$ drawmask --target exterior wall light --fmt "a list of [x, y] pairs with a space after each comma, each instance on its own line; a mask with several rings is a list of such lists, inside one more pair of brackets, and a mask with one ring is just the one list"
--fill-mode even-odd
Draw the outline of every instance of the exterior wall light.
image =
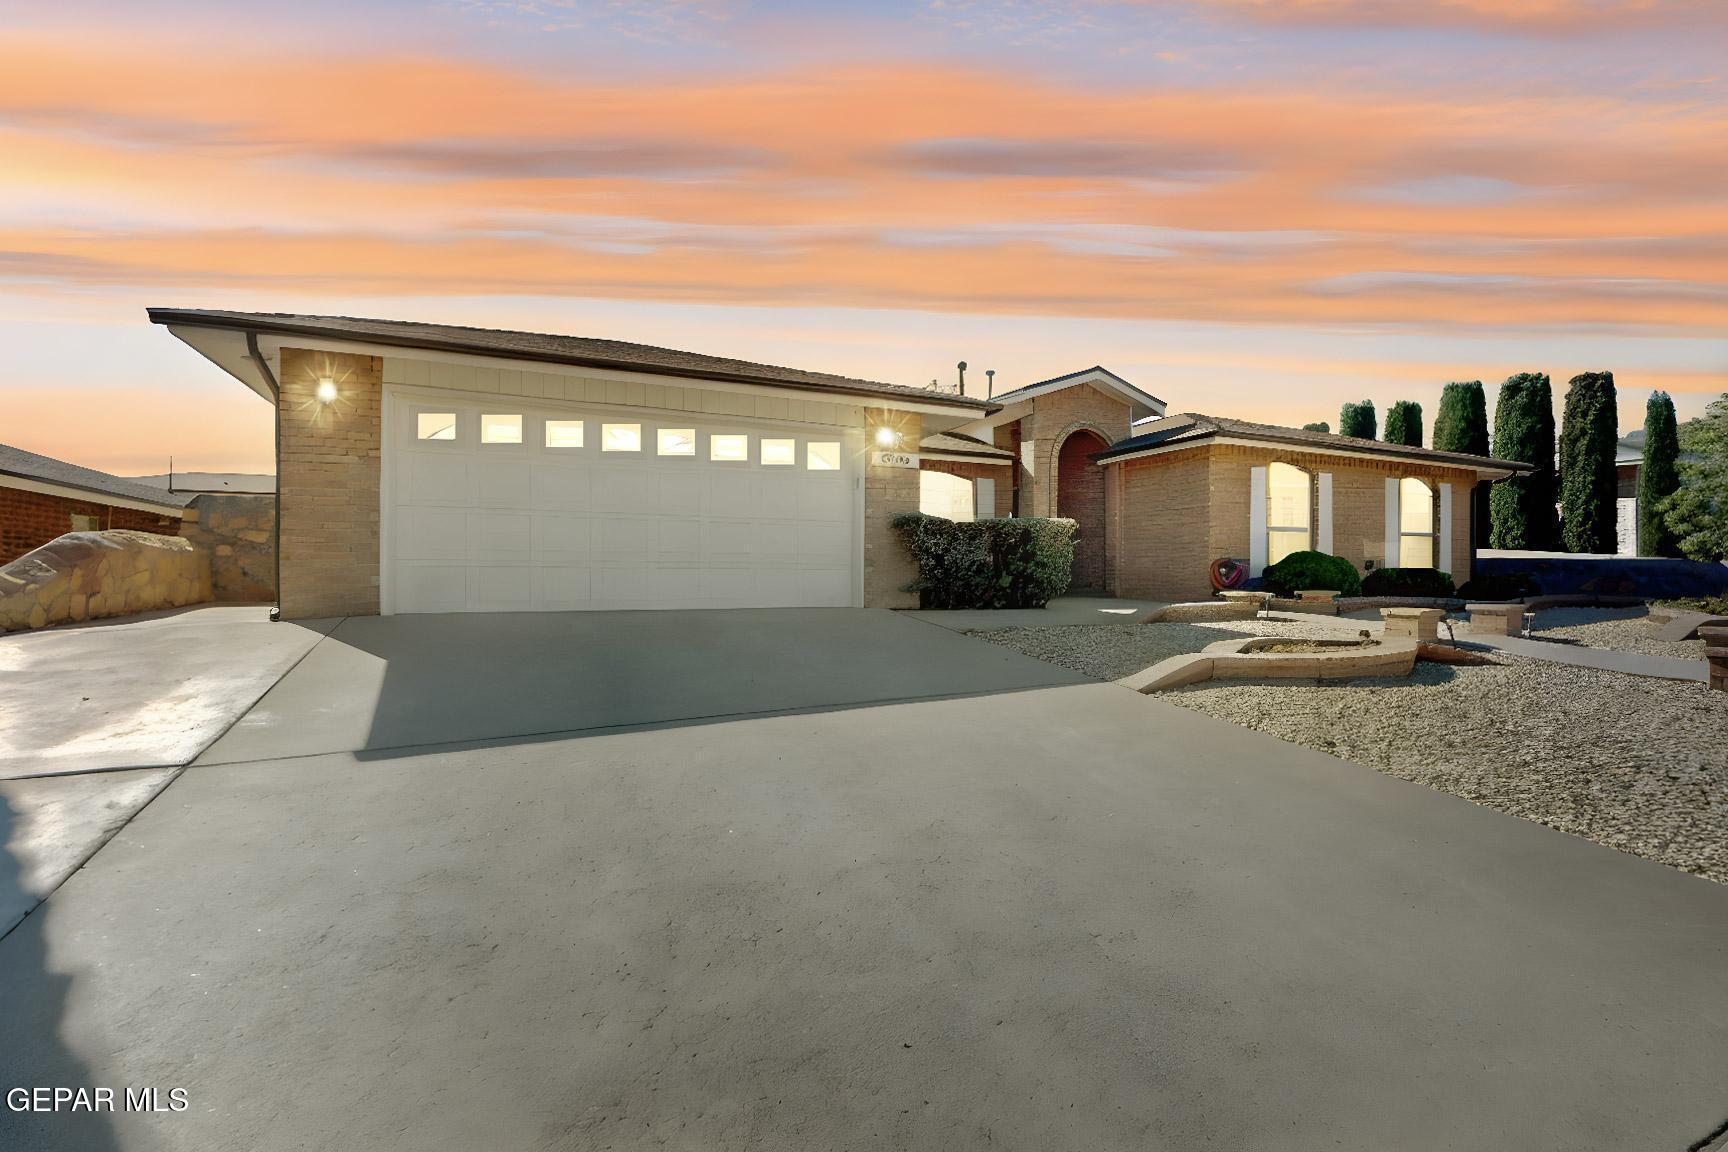
[[327, 376], [320, 379], [316, 387], [315, 394], [316, 398], [320, 403], [327, 404], [332, 403], [337, 397], [338, 393], [336, 385], [333, 379]]
[[899, 433], [888, 427], [879, 427], [875, 433], [875, 443], [880, 447], [886, 449], [894, 448], [898, 444], [900, 437]]

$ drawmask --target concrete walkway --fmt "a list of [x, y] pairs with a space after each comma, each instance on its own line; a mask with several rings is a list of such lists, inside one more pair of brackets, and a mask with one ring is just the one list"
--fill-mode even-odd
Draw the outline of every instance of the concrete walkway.
[[1702, 660], [1690, 660], [1536, 640], [1519, 637], [1476, 634], [1460, 628], [1456, 638], [1461, 647], [1491, 650], [1548, 662], [1662, 679], [1703, 682], [1707, 680], [1707, 664]]

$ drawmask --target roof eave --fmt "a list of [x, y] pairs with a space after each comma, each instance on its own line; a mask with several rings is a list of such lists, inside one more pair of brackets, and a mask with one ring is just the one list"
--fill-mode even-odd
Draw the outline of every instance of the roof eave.
[[805, 392], [932, 405], [970, 414], [989, 415], [1002, 407], [990, 401], [953, 397], [933, 392], [925, 395], [916, 390], [881, 390], [785, 380], [755, 374], [700, 370], [673, 365], [652, 365], [603, 357], [553, 353], [538, 353], [457, 341], [374, 332], [344, 332], [267, 318], [232, 319], [191, 310], [146, 308], [150, 321], [156, 324], [220, 329], [283, 336], [297, 336], [334, 341], [343, 341], [461, 355], [475, 355], [532, 363], [543, 363], [796, 390]]

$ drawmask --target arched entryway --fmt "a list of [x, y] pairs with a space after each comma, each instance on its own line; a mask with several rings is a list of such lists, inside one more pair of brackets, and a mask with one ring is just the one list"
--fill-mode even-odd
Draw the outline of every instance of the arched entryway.
[[1102, 591], [1105, 584], [1105, 471], [1089, 459], [1091, 455], [1105, 450], [1109, 445], [1101, 436], [1087, 429], [1080, 429], [1071, 434], [1063, 443], [1059, 451], [1057, 474], [1057, 516], [1077, 520], [1080, 540], [1076, 543], [1071, 587], [1076, 590]]

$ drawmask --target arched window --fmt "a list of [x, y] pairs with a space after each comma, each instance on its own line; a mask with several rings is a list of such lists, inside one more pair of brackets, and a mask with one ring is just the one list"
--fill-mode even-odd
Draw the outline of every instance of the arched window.
[[1434, 491], [1422, 480], [1407, 476], [1399, 481], [1399, 546], [1397, 562], [1398, 567], [1435, 568], [1436, 540]]
[[1267, 531], [1267, 564], [1275, 564], [1292, 553], [1312, 549], [1311, 509], [1312, 505], [1312, 479], [1309, 473], [1293, 466], [1274, 462], [1267, 467], [1266, 527]]

